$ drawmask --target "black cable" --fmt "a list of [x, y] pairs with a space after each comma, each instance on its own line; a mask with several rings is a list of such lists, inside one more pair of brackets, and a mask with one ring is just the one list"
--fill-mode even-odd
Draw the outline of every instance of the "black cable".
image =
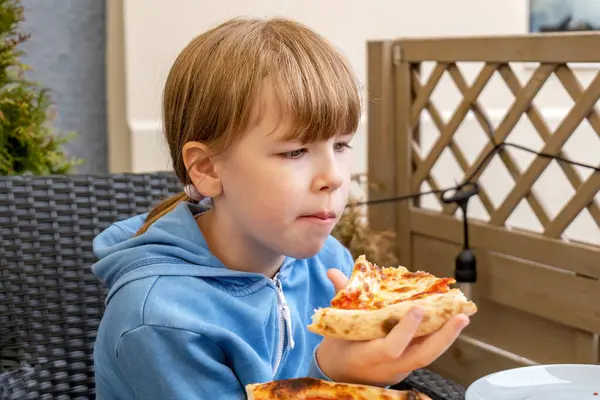
[[[484, 168], [493, 156], [507, 147], [512, 147], [535, 155], [539, 157], [547, 158], [577, 166], [591, 169], [596, 172], [600, 172], [600, 168], [555, 155], [536, 151], [521, 145], [506, 142], [496, 143], [491, 126], [487, 120], [489, 126], [487, 130], [489, 138], [493, 145], [492, 149], [487, 153], [469, 176], [464, 179], [462, 183], [450, 188], [426, 191], [407, 195], [365, 201], [352, 204], [353, 205], [370, 205], [414, 199], [430, 194], [440, 194], [443, 203], [456, 203], [462, 211], [463, 223], [463, 248], [455, 258], [455, 279], [467, 297], [471, 297], [471, 285], [477, 281], [477, 263], [475, 255], [469, 246], [469, 228], [467, 206], [470, 198], [479, 193], [479, 185], [473, 178]], [[449, 197], [445, 196], [451, 191], [455, 192]]]
[[397, 202], [412, 199], [416, 199], [426, 195], [435, 194], [443, 195], [448, 192], [453, 191], [461, 191], [465, 186], [478, 184], [473, 179], [492, 157], [506, 147], [512, 147], [535, 155], [540, 157], [553, 159], [562, 162], [581, 167], [590, 169], [596, 172], [600, 172], [600, 167], [594, 166], [555, 155], [541, 152], [517, 144], [506, 142], [495, 144], [493, 147], [485, 156], [470, 175], [464, 179], [463, 183], [447, 188], [420, 192], [411, 194], [378, 199], [368, 200], [360, 202], [351, 203], [352, 206], [373, 205], [385, 203]]
[[387, 198], [377, 199], [354, 203], [352, 205], [356, 206], [365, 205], [373, 205], [377, 204], [402, 201], [412, 199], [416, 199], [429, 194], [441, 194], [443, 201], [447, 203], [452, 201], [447, 201], [442, 197], [450, 191], [461, 192], [465, 187], [470, 186], [472, 187], [468, 197], [478, 193], [478, 186], [477, 182], [473, 180], [473, 177], [479, 174], [480, 170], [485, 167], [492, 157], [506, 147], [512, 147], [535, 155], [540, 157], [553, 159], [562, 162], [594, 170], [596, 172], [600, 172], [600, 168], [551, 154], [539, 152], [524, 146], [504, 141], [500, 143], [496, 142], [493, 126], [485, 114], [477, 104], [472, 104], [473, 111], [477, 113], [481, 122], [485, 125], [484, 130], [493, 146], [492, 148], [485, 156], [470, 175], [464, 179], [462, 183], [450, 188], [426, 191], [417, 193]]
[[[369, 200], [352, 204], [353, 206], [371, 205], [414, 199], [431, 194], [440, 194], [443, 203], [456, 203], [462, 211], [463, 223], [463, 248], [455, 258], [455, 279], [467, 297], [471, 297], [471, 285], [477, 281], [477, 264], [475, 255], [469, 247], [469, 227], [467, 206], [471, 197], [479, 193], [479, 185], [473, 178], [486, 166], [493, 156], [507, 147], [512, 147], [535, 155], [539, 157], [547, 158], [577, 166], [591, 169], [596, 172], [600, 172], [600, 168], [555, 155], [536, 151], [521, 145], [505, 142], [499, 143], [495, 140], [494, 129], [490, 122], [480, 110], [474, 109], [479, 115], [479, 121], [483, 120], [485, 131], [493, 147], [483, 158], [470, 175], [465, 178], [462, 183], [450, 188], [426, 191], [417, 193], [387, 198]], [[449, 197], [445, 196], [451, 191], [455, 192]]]

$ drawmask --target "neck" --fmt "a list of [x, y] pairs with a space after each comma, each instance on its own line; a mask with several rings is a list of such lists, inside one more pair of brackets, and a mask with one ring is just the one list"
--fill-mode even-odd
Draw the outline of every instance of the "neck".
[[238, 271], [258, 273], [265, 275], [269, 278], [273, 278], [281, 266], [285, 258], [282, 254], [278, 254], [271, 251], [245, 235], [238, 229], [236, 229], [228, 218], [220, 216], [214, 208], [203, 213], [197, 218], [197, 222], [210, 250], [227, 268]]

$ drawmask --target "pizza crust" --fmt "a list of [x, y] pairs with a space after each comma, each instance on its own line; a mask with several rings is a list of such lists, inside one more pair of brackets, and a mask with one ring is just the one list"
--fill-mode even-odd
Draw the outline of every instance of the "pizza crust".
[[473, 315], [477, 310], [475, 303], [469, 301], [459, 289], [451, 289], [447, 292], [433, 294], [423, 298], [405, 301], [373, 310], [352, 310], [333, 308], [321, 308], [316, 310], [312, 318], [312, 322], [307, 328], [312, 332], [324, 336], [348, 340], [371, 340], [384, 337], [415, 305], [421, 307], [425, 313], [417, 331], [415, 337], [423, 336], [435, 332], [454, 316], [460, 314]]
[[248, 400], [264, 400], [268, 399], [291, 400], [300, 400], [322, 396], [324, 398], [338, 399], [338, 398], [362, 400], [431, 400], [430, 397], [413, 390], [397, 390], [365, 385], [331, 382], [313, 378], [293, 378], [263, 383], [249, 384], [245, 387]]

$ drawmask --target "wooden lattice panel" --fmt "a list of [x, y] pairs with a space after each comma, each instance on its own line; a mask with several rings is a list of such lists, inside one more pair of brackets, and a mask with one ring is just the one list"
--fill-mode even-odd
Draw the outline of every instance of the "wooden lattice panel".
[[[588, 87], [583, 88], [572, 69], [564, 63], [541, 64], [522, 86], [509, 63], [486, 63], [471, 86], [466, 80], [455, 63], [438, 63], [423, 85], [417, 69], [412, 69], [412, 85], [415, 99], [411, 107], [411, 126], [416, 127], [424, 109], [428, 112], [441, 135], [424, 158], [415, 139], [412, 153], [414, 170], [410, 185], [412, 192], [419, 192], [424, 181], [435, 191], [444, 185], [437, 182], [430, 172], [445, 149], [450, 150], [464, 174], [464, 178], [478, 179], [484, 172], [491, 158], [486, 158], [497, 143], [505, 142], [523, 115], [527, 117], [544, 143], [540, 152], [566, 158], [562, 148], [583, 120], [587, 120], [596, 133], [600, 136], [600, 116], [595, 105], [600, 97], [600, 72], [596, 75]], [[600, 189], [600, 174], [592, 174], [584, 183], [571, 164], [560, 162], [560, 166], [576, 193], [553, 219], [549, 214], [532, 188], [538, 179], [551, 162], [550, 158], [537, 158], [523, 171], [519, 170], [518, 164], [509, 151], [503, 149], [498, 152], [499, 157], [515, 182], [514, 186], [499, 206], [495, 207], [483, 185], [478, 196], [490, 216], [489, 223], [496, 226], [504, 226], [508, 218], [520, 201], [526, 200], [543, 228], [543, 236], [559, 238], [585, 207], [600, 228], [600, 208], [594, 197]], [[574, 105], [553, 133], [532, 100], [552, 75], [556, 76], [573, 100]], [[515, 97], [499, 125], [494, 129], [486, 112], [478, 98], [494, 73], [498, 73]], [[489, 139], [489, 143], [480, 151], [473, 163], [469, 163], [453, 137], [470, 110]], [[444, 71], [448, 73], [464, 97], [447, 123], [443, 121], [439, 111], [430, 99]], [[457, 204], [443, 205], [443, 213], [451, 215], [456, 212]]]
[[[595, 105], [600, 98], [600, 71], [586, 70], [587, 83], [575, 69], [578, 62], [600, 62], [600, 33], [580, 33], [498, 37], [394, 40], [369, 43], [368, 182], [378, 184], [378, 190], [369, 192], [370, 199], [401, 196], [429, 189], [436, 191], [447, 188], [469, 177], [480, 182], [480, 193], [473, 201], [488, 218], [470, 219], [470, 243], [478, 259], [478, 281], [473, 287], [473, 298], [481, 308], [468, 329], [432, 368], [466, 385], [482, 375], [503, 369], [538, 363], [600, 363], [600, 265], [600, 246], [572, 240], [570, 230], [583, 214], [588, 214], [590, 226], [598, 233], [600, 226], [600, 207], [595, 198], [600, 188], [600, 174], [548, 158], [531, 155], [527, 163], [519, 151], [506, 146], [492, 157], [487, 156], [498, 143], [514, 143], [559, 157], [599, 165], [592, 149], [586, 149], [586, 160], [571, 152], [573, 142], [580, 146], [600, 139], [600, 115]], [[369, 208], [369, 221], [374, 228], [396, 231], [400, 263], [410, 268], [426, 270], [441, 276], [453, 276], [455, 258], [463, 244], [463, 228], [457, 205], [444, 203], [431, 196], [417, 200], [378, 204]], [[457, 90], [457, 106], [440, 105], [435, 96], [445, 79]], [[530, 208], [534, 225], [516, 230], [512, 220], [520, 208]], [[565, 99], [549, 103], [560, 104], [560, 118], [549, 112], [547, 90], [556, 95], [560, 87]], [[563, 185], [553, 187], [555, 172], [562, 175]], [[496, 166], [503, 170], [507, 184], [500, 184]], [[517, 141], [535, 136], [538, 145]], [[483, 136], [478, 142], [464, 143], [476, 135], [476, 131]], [[587, 135], [585, 143], [575, 137], [582, 132]], [[524, 77], [523, 63], [528, 63], [529, 76]], [[509, 101], [500, 108], [496, 96]], [[505, 96], [497, 96], [498, 87], [505, 89]], [[560, 189], [560, 199], [548, 187]], [[563, 109], [564, 104], [572, 101], [572, 106]]]

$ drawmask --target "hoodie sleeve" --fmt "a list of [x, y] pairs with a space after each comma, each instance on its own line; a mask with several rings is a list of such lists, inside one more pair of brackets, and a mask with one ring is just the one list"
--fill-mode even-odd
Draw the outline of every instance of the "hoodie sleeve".
[[314, 378], [327, 381], [331, 381], [333, 380], [329, 377], [323, 372], [318, 364], [316, 356], [316, 348], [315, 348], [309, 368], [307, 375], [307, 377]]
[[245, 399], [245, 390], [231, 369], [225, 365], [224, 356], [219, 347], [204, 336], [186, 330], [144, 325], [126, 333], [122, 336], [117, 349], [117, 357], [121, 371], [136, 399], [163, 399], [196, 400], [213, 398], [217, 392], [220, 400]]
[[[342, 249], [340, 269], [347, 277], [351, 276], [354, 266], [354, 260], [349, 250], [339, 244]], [[332, 381], [321, 369], [318, 364], [316, 356], [316, 348], [315, 348], [308, 371], [307, 375], [310, 377], [319, 379], [323, 380]]]

